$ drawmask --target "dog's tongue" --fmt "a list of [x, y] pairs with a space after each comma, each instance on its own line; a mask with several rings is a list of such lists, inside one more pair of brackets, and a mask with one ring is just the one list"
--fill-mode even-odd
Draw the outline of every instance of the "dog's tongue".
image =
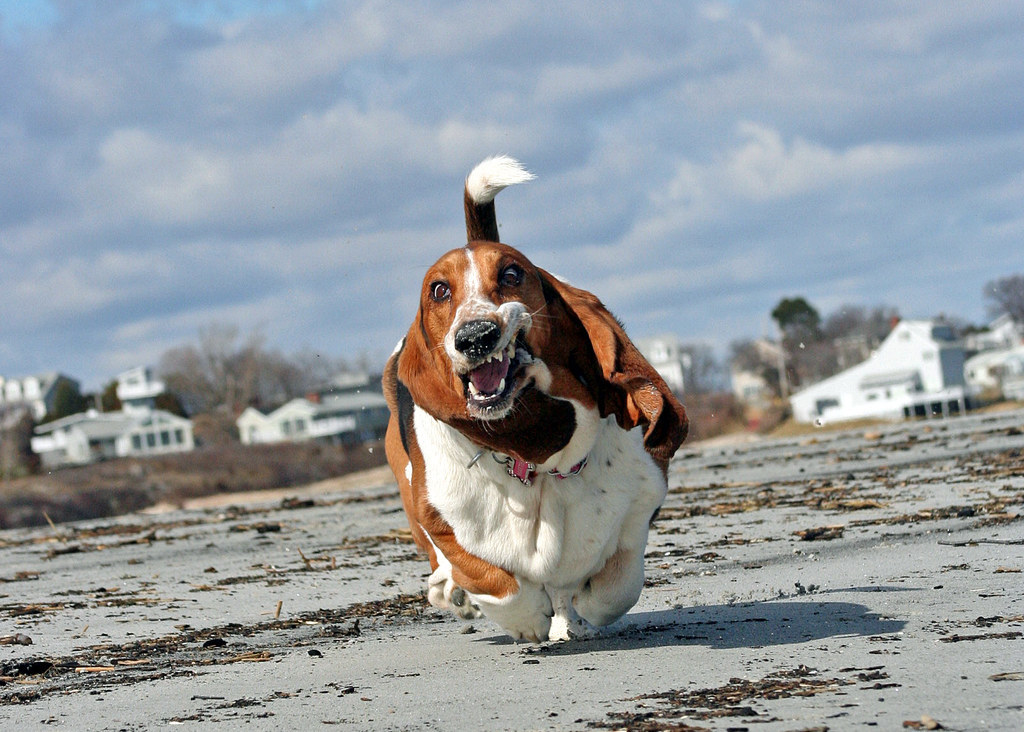
[[502, 381], [507, 375], [509, 367], [509, 360], [503, 356], [500, 360], [494, 360], [477, 367], [470, 372], [469, 377], [476, 389], [482, 394], [493, 394], [497, 392]]

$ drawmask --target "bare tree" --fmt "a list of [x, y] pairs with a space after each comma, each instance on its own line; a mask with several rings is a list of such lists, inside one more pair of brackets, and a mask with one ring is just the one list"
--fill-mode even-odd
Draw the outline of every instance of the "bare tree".
[[899, 320], [898, 309], [887, 306], [877, 306], [869, 310], [861, 306], [851, 305], [842, 305], [826, 318], [821, 328], [823, 338], [833, 346], [835, 368], [841, 371], [867, 359], [873, 351], [890, 332], [895, 322]]
[[988, 313], [993, 318], [1005, 313], [1009, 314], [1017, 323], [1024, 323], [1024, 274], [1017, 274], [992, 281], [986, 284], [983, 291], [984, 297], [988, 302]]
[[324, 387], [331, 379], [346, 368], [345, 360], [323, 356], [307, 349], [289, 358], [280, 351], [266, 349], [264, 336], [258, 328], [242, 339], [237, 326], [216, 323], [200, 329], [197, 343], [183, 345], [170, 349], [163, 354], [158, 369], [170, 392], [177, 394], [188, 414], [209, 413], [222, 408], [235, 415], [247, 406], [268, 408]]
[[299, 379], [298, 388], [303, 392], [313, 391], [325, 387], [338, 374], [351, 371], [367, 371], [365, 363], [350, 364], [345, 358], [334, 357], [306, 348], [294, 354], [290, 362], [295, 369]]
[[896, 308], [888, 306], [877, 306], [870, 309], [855, 305], [843, 305], [827, 316], [821, 328], [824, 336], [831, 339], [855, 336], [863, 336], [877, 343], [886, 337], [892, 328], [894, 320], [899, 320], [899, 313]]
[[711, 393], [722, 390], [726, 382], [722, 364], [716, 359], [712, 347], [706, 344], [697, 343], [684, 345], [682, 349], [689, 357], [684, 376], [685, 390], [687, 395]]
[[256, 330], [241, 344], [237, 326], [215, 323], [200, 329], [198, 343], [174, 347], [163, 354], [158, 369], [169, 390], [177, 394], [189, 413], [209, 412], [220, 406], [236, 412], [251, 402], [255, 396], [262, 354], [263, 335]]
[[37, 471], [39, 463], [38, 456], [31, 450], [30, 443], [34, 425], [28, 409], [22, 406], [0, 406], [0, 479], [9, 479], [18, 477]]

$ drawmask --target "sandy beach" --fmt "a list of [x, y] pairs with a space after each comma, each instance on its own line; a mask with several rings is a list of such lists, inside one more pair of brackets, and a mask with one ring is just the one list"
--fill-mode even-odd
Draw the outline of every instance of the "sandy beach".
[[423, 598], [429, 568], [410, 540], [396, 487], [386, 471], [276, 494], [257, 493], [114, 519], [0, 532], [0, 726], [6, 729], [143, 730], [167, 729], [550, 730], [620, 729], [791, 730], [900, 729], [1019, 730], [1024, 722], [1024, 411], [771, 439], [683, 446], [671, 467], [668, 498], [649, 539], [645, 593], [630, 614], [592, 639], [540, 644], [514, 643], [486, 619], [465, 622], [431, 608]]

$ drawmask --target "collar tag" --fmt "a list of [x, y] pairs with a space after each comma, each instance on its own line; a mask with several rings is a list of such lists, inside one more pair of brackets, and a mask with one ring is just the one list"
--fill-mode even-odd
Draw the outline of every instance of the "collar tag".
[[536, 466], [532, 463], [520, 460], [509, 456], [506, 461], [506, 469], [509, 475], [514, 477], [527, 486], [532, 485], [532, 480], [535, 475]]

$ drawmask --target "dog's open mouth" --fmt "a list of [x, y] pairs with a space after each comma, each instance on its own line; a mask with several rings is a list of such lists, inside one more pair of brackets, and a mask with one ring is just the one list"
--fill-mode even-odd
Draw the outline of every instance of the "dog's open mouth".
[[510, 409], [515, 397], [523, 387], [521, 375], [522, 368], [533, 360], [523, 340], [521, 331], [515, 339], [510, 340], [506, 346], [493, 352], [469, 371], [462, 376], [467, 402], [467, 406], [471, 413], [480, 418], [500, 418]]

